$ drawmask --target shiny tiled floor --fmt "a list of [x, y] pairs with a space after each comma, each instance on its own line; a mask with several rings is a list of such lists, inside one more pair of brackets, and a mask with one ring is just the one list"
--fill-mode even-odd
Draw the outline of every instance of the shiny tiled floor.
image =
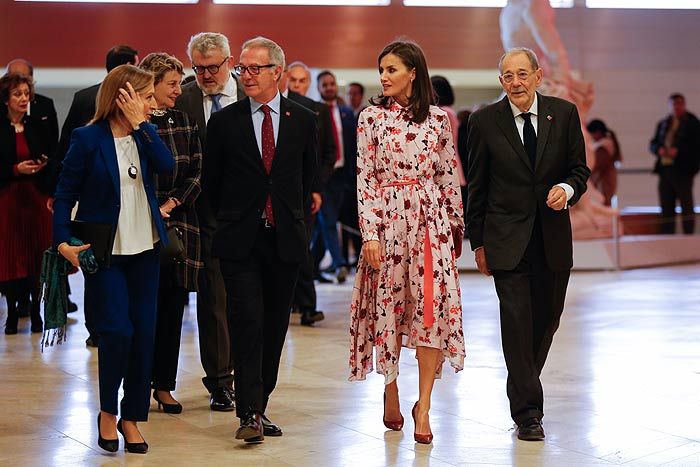
[[[327, 319], [314, 329], [291, 325], [278, 387], [267, 414], [286, 430], [282, 438], [269, 438], [261, 445], [247, 446], [232, 439], [236, 422], [232, 414], [211, 412], [201, 383], [194, 306], [188, 311], [184, 327], [178, 392], [174, 393], [186, 408], [180, 416], [169, 416], [154, 410], [142, 430], [152, 449], [146, 456], [104, 453], [97, 447], [94, 421], [97, 410], [96, 351], [84, 347], [85, 332], [80, 311], [72, 315], [68, 344], [40, 352], [37, 336], [29, 335], [29, 322], [23, 321], [19, 336], [0, 336], [0, 465], [17, 466], [109, 465], [354, 466], [573, 466], [608, 465], [700, 467], [700, 265], [601, 273], [577, 273], [572, 276], [565, 314], [543, 376], [546, 394], [545, 443], [526, 443], [515, 439], [505, 397], [505, 373], [500, 347], [497, 302], [491, 280], [472, 274], [463, 275], [464, 323], [468, 346], [467, 368], [457, 375], [446, 370], [443, 381], [437, 381], [431, 418], [435, 441], [431, 447], [413, 443], [410, 409], [417, 396], [417, 364], [408, 351], [404, 353], [400, 383], [402, 409], [407, 422], [403, 432], [386, 432], [381, 422], [382, 379], [374, 374], [363, 383], [347, 382], [347, 323], [351, 284], [319, 286], [320, 303]], [[3, 299], [0, 318], [4, 323], [5, 313]], [[73, 290], [82, 289], [76, 279]]]

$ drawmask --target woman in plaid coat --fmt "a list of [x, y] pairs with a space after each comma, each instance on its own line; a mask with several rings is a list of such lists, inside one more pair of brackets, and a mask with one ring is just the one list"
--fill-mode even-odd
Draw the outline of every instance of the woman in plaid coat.
[[181, 413], [182, 405], [169, 394], [175, 387], [183, 316], [189, 293], [197, 289], [198, 275], [203, 266], [200, 256], [199, 225], [194, 204], [201, 190], [200, 180], [202, 155], [196, 125], [190, 122], [186, 114], [173, 108], [177, 97], [181, 94], [180, 84], [183, 74], [183, 64], [176, 58], [164, 53], [151, 53], [142, 60], [140, 67], [155, 74], [155, 97], [158, 108], [150, 121], [158, 127], [158, 133], [175, 158], [175, 169], [171, 175], [157, 175], [156, 180], [156, 191], [161, 213], [168, 227], [176, 226], [183, 235], [182, 239], [185, 249], [185, 261], [172, 265], [161, 265], [153, 372], [152, 381], [154, 399], [166, 413]]

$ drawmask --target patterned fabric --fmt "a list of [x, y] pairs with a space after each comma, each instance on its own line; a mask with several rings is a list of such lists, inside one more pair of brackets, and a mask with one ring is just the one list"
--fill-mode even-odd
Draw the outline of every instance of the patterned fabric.
[[222, 94], [218, 93], [220, 94], [214, 94], [210, 95], [212, 102], [211, 114], [217, 112], [222, 109], [222, 107], [220, 101]]
[[[413, 123], [404, 109], [394, 103], [387, 109], [377, 106], [368, 107], [360, 114], [358, 126], [358, 159], [357, 163], [358, 207], [363, 241], [379, 240], [383, 258], [380, 270], [373, 270], [361, 253], [351, 305], [351, 330], [350, 380], [363, 380], [376, 364], [377, 372], [385, 376], [385, 384], [391, 383], [398, 375], [398, 350], [397, 337], [401, 336], [402, 345], [412, 348], [423, 346], [442, 349], [443, 362], [446, 357], [456, 372], [462, 369], [465, 356], [459, 279], [451, 233], [452, 229], [464, 231], [463, 210], [457, 174], [457, 164], [449, 121], [444, 111], [431, 105], [428, 119], [420, 124]], [[442, 365], [438, 365], [435, 377], [441, 377]]]
[[156, 183], [156, 195], [160, 206], [172, 197], [183, 203], [170, 212], [170, 218], [164, 220], [167, 226], [175, 225], [182, 231], [186, 257], [185, 261], [173, 267], [174, 284], [191, 291], [197, 291], [198, 273], [204, 267], [200, 254], [200, 235], [199, 224], [195, 208], [195, 202], [201, 191], [200, 181], [202, 158], [202, 154], [196, 125], [190, 123], [188, 116], [183, 112], [173, 109], [168, 109], [163, 116], [153, 116], [151, 122], [158, 127], [158, 133], [175, 158], [175, 168], [172, 175], [155, 175]]
[[[264, 117], [262, 127], [262, 158], [264, 167], [267, 174], [270, 173], [275, 154], [275, 142], [273, 125], [271, 115], [270, 116], [271, 108], [264, 104], [261, 109], [264, 114]], [[265, 206], [265, 213], [267, 221], [272, 225], [274, 225], [274, 218], [271, 201], [271, 197], [268, 195]]]

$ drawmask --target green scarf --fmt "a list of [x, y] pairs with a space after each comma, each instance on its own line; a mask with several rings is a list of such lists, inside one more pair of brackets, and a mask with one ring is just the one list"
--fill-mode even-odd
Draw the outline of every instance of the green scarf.
[[[45, 346], [51, 346], [55, 344], [61, 344], [67, 339], [66, 330], [68, 303], [68, 296], [67, 291], [68, 275], [73, 266], [52, 246], [43, 253], [42, 264], [40, 279], [42, 295], [44, 303], [44, 330], [41, 341], [42, 353]], [[97, 263], [91, 249], [79, 253], [79, 262], [82, 270], [91, 274], [96, 272], [98, 268]], [[75, 238], [71, 238], [69, 244], [73, 246], [80, 246], [84, 243]]]

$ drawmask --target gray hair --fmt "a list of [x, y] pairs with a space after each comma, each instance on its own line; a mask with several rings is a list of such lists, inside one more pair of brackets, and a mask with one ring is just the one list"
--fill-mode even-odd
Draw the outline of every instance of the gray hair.
[[267, 49], [270, 59], [273, 64], [281, 66], [283, 71], [286, 65], [284, 51], [278, 44], [271, 40], [262, 36], [258, 36], [244, 42], [241, 48], [241, 50], [260, 47], [261, 48]]
[[187, 54], [191, 61], [193, 52], [193, 51], [197, 51], [205, 57], [211, 55], [212, 51], [219, 50], [227, 57], [231, 55], [228, 38], [224, 34], [213, 32], [201, 32], [191, 36], [187, 49]]
[[287, 70], [298, 67], [302, 68], [305, 72], [306, 71], [310, 76], [311, 72], [309, 68], [304, 62], [300, 61], [297, 60], [288, 65]]
[[499, 61], [498, 66], [499, 73], [502, 73], [502, 65], [504, 60], [509, 56], [516, 54], [521, 53], [526, 55], [530, 63], [533, 70], [537, 70], [539, 68], [539, 64], [537, 56], [534, 51], [526, 47], [516, 47], [508, 50], [502, 55]]

